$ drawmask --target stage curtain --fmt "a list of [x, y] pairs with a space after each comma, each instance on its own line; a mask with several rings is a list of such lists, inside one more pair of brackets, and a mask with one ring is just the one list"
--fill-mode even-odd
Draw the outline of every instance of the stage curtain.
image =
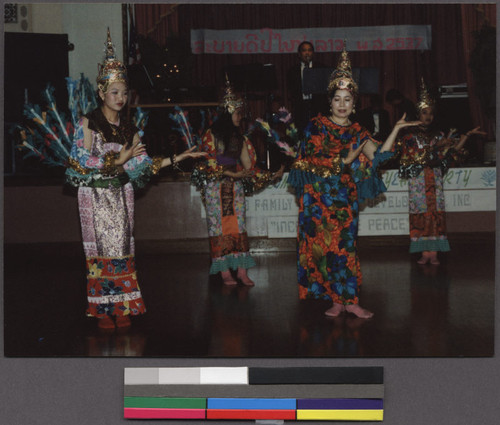
[[[415, 24], [432, 26], [432, 51], [382, 51], [352, 52], [350, 56], [353, 67], [377, 67], [380, 71], [380, 92], [383, 96], [389, 88], [397, 88], [413, 101], [417, 100], [420, 77], [424, 77], [430, 86], [437, 87], [441, 85], [459, 84], [466, 81], [465, 61], [463, 53], [460, 4], [406, 4], [402, 5], [390, 4], [365, 4], [361, 5], [335, 4], [252, 4], [211, 5], [201, 4], [191, 5], [179, 5], [179, 35], [189, 38], [190, 29], [201, 28], [221, 29], [290, 28], [308, 28], [313, 21], [315, 27], [328, 27], [394, 25]], [[278, 87], [275, 100], [288, 106], [288, 96], [285, 80], [287, 70], [298, 61], [297, 54], [270, 54], [214, 55], [195, 55], [193, 70], [193, 81], [202, 86], [222, 86], [223, 78], [220, 70], [227, 66], [249, 63], [271, 63], [275, 65], [278, 79]], [[339, 57], [339, 53], [317, 53], [316, 60], [328, 66], [335, 67]], [[386, 105], [394, 120], [396, 119], [390, 105]], [[367, 98], [360, 101], [367, 102]]]
[[136, 30], [138, 34], [152, 39], [161, 46], [164, 45], [167, 37], [176, 36], [178, 33], [178, 5], [174, 4], [134, 4], [135, 14], [135, 20]]
[[[488, 138], [494, 139], [495, 135], [495, 122], [483, 113], [476, 91], [473, 75], [469, 66], [471, 54], [475, 47], [476, 41], [474, 37], [474, 33], [480, 31], [483, 26], [489, 26], [496, 27], [496, 4], [461, 4], [461, 13], [463, 33], [463, 47], [466, 66], [466, 75], [469, 93], [469, 103], [474, 125], [481, 126], [481, 129], [488, 132]], [[496, 89], [492, 86], [492, 90]]]
[[[432, 49], [428, 51], [382, 51], [350, 52], [352, 67], [376, 67], [380, 71], [379, 91], [383, 96], [390, 88], [397, 88], [412, 101], [417, 101], [420, 77], [424, 78], [430, 87], [436, 89], [440, 86], [467, 83], [471, 87], [467, 55], [470, 50], [465, 44], [472, 30], [478, 28], [468, 8], [478, 5], [442, 4], [296, 4], [272, 3], [268, 4], [181, 4], [177, 5], [135, 4], [138, 33], [150, 36], [162, 46], [167, 36], [176, 35], [189, 41], [191, 29], [209, 28], [213, 29], [306, 28], [311, 26], [320, 27], [343, 27], [393, 25], [432, 25]], [[222, 70], [229, 66], [255, 63], [275, 65], [278, 86], [273, 94], [274, 102], [289, 107], [286, 79], [287, 70], [298, 61], [297, 54], [237, 54], [217, 55], [213, 54], [193, 55], [191, 74], [192, 86], [222, 89], [224, 76]], [[266, 107], [266, 93], [249, 93], [248, 97], [253, 109], [253, 118], [261, 117]], [[316, 60], [329, 67], [336, 67], [340, 53], [316, 53]], [[475, 125], [481, 125], [483, 118], [480, 109], [471, 103]], [[491, 22], [495, 22], [495, 5], [482, 5]], [[398, 118], [389, 104], [384, 104], [394, 122]], [[360, 107], [367, 105], [368, 97], [363, 95], [360, 100]]]

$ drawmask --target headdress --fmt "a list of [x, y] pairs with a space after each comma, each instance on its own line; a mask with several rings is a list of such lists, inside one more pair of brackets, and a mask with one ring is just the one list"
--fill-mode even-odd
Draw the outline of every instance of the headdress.
[[331, 94], [335, 92], [335, 90], [346, 90], [350, 91], [353, 95], [357, 94], [358, 90], [357, 84], [354, 80], [352, 74], [351, 64], [346, 49], [346, 41], [344, 40], [343, 50], [339, 61], [336, 69], [332, 72], [328, 86], [328, 93]]
[[232, 87], [226, 73], [226, 81], [225, 94], [222, 102], [221, 107], [228, 111], [231, 114], [244, 105], [243, 99], [239, 98], [233, 91], [233, 87]]
[[416, 106], [417, 112], [419, 113], [424, 109], [430, 107], [432, 107], [431, 108], [435, 106], [435, 101], [432, 96], [431, 96], [425, 83], [423, 77], [422, 77], [421, 81], [421, 85], [419, 97], [419, 100]]
[[126, 68], [123, 63], [116, 59], [114, 48], [111, 39], [109, 28], [107, 29], [107, 39], [105, 53], [105, 58], [103, 63], [99, 65], [99, 70], [97, 80], [98, 88], [105, 93], [110, 84], [117, 82], [122, 82], [127, 84], [127, 73]]

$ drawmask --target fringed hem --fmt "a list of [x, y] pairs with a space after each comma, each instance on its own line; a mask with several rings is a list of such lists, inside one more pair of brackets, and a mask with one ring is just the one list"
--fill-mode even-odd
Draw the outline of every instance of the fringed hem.
[[380, 194], [386, 192], [387, 189], [383, 181], [376, 175], [362, 181], [357, 184], [358, 201], [361, 205], [365, 200], [374, 198]]
[[381, 153], [379, 147], [376, 152], [373, 159], [372, 164], [372, 176], [361, 181], [357, 184], [358, 198], [358, 202], [361, 203], [368, 199], [372, 199], [382, 193], [386, 192], [387, 188], [382, 180], [379, 176], [377, 172], [378, 167], [394, 156], [393, 152], [388, 151]]
[[216, 274], [220, 272], [230, 270], [228, 269], [236, 270], [240, 267], [246, 269], [256, 266], [255, 260], [251, 257], [249, 253], [243, 253], [238, 255], [230, 254], [216, 259], [212, 259], [212, 264], [210, 269], [209, 274]]
[[435, 251], [446, 252], [450, 251], [449, 243], [447, 239], [437, 239], [433, 240], [425, 240], [411, 241], [409, 251], [410, 253], [414, 253], [426, 251]]
[[145, 313], [146, 311], [145, 305], [142, 298], [137, 299], [121, 303], [97, 304], [89, 303], [86, 313], [88, 317], [95, 317], [99, 319], [112, 316], [120, 317], [125, 316], [135, 316], [140, 315]]

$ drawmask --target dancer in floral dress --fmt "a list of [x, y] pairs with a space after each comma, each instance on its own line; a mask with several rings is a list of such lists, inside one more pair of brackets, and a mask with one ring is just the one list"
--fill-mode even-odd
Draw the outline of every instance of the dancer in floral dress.
[[134, 223], [134, 188], [143, 187], [151, 177], [163, 167], [169, 166], [188, 157], [201, 157], [207, 154], [195, 153], [192, 149], [171, 158], [149, 157], [141, 143], [137, 128], [119, 115], [128, 100], [126, 67], [116, 58], [108, 29], [105, 62], [101, 65], [97, 82], [102, 105], [81, 119], [75, 131], [74, 142], [70, 155], [66, 172], [66, 182], [78, 188], [78, 202], [87, 270], [87, 296], [88, 302], [87, 315], [98, 318], [98, 327], [112, 330], [115, 326], [126, 327], [131, 324], [129, 317], [145, 313], [145, 306], [137, 280], [135, 263], [133, 229]]
[[301, 145], [295, 162], [289, 175], [288, 183], [294, 187], [299, 203], [297, 268], [300, 299], [322, 299], [332, 301], [333, 306], [324, 313], [328, 316], [335, 317], [345, 311], [352, 313], [361, 318], [370, 318], [374, 314], [359, 306], [359, 293], [362, 277], [357, 250], [357, 241], [359, 206], [365, 199], [374, 197], [386, 189], [377, 172], [378, 165], [394, 155], [391, 151], [399, 129], [416, 123], [405, 122], [404, 117], [397, 123], [386, 141], [381, 145], [372, 138], [368, 131], [349, 119], [356, 101], [357, 85], [352, 76], [350, 61], [344, 47], [337, 69], [332, 74], [328, 87], [328, 95], [331, 105], [331, 113], [329, 117], [319, 115], [310, 122], [306, 130], [306, 139]]
[[466, 154], [463, 147], [469, 136], [473, 134], [487, 134], [479, 130], [479, 126], [461, 136], [458, 140], [450, 138], [451, 134], [447, 137], [432, 126], [435, 112], [435, 103], [422, 78], [419, 100], [416, 106], [421, 125], [405, 129], [398, 140], [395, 147], [400, 155], [399, 177], [408, 181], [410, 242], [410, 253], [423, 253], [417, 263], [423, 265], [429, 262], [434, 265], [440, 265], [436, 252], [448, 252], [450, 248], [446, 232], [445, 200], [443, 188], [443, 178], [449, 167], [462, 161]]
[[222, 112], [209, 130], [207, 130], [202, 139], [201, 151], [208, 154], [207, 160], [194, 168], [191, 181], [200, 189], [206, 212], [210, 244], [211, 262], [210, 274], [216, 274], [220, 272], [225, 285], [236, 285], [237, 281], [233, 277], [231, 270], [237, 271], [237, 277], [244, 285], [253, 286], [254, 282], [248, 277], [247, 270], [255, 265], [255, 261], [250, 254], [246, 223], [245, 196], [262, 189], [272, 181], [282, 176], [284, 165], [274, 174], [256, 168], [256, 152], [249, 139], [242, 134], [241, 123], [243, 116], [243, 101], [235, 95], [228, 80], [222, 106]]

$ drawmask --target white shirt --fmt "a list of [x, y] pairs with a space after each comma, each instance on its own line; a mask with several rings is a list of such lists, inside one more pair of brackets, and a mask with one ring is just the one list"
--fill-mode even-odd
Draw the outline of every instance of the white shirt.
[[[301, 62], [301, 81], [303, 85], [303, 72], [306, 65], [304, 62]], [[303, 95], [303, 100], [308, 100], [312, 99], [312, 94], [304, 94], [303, 92], [302, 97]], [[307, 64], [308, 69], [309, 68], [312, 68], [312, 61]]]

